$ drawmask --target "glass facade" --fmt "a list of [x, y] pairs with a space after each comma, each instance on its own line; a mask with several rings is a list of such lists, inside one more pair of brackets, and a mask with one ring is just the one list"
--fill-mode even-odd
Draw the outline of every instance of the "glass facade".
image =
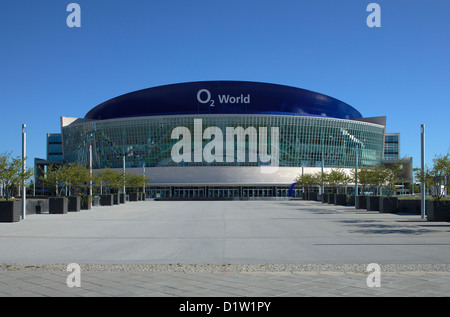
[[[146, 189], [146, 197], [151, 198], [233, 198], [255, 198], [278, 197], [289, 197], [290, 191], [290, 186], [182, 186], [184, 187], [177, 186], [167, 187], [151, 186]], [[297, 198], [302, 196], [303, 189], [299, 187], [294, 187], [292, 191], [292, 196]]]
[[384, 154], [384, 160], [387, 161], [399, 161], [400, 159], [400, 134], [396, 133], [390, 133], [385, 135]]
[[53, 163], [62, 163], [63, 161], [63, 154], [62, 143], [61, 134], [47, 134], [47, 160]]
[[[261, 133], [266, 132], [266, 142], [267, 155], [275, 155], [271, 146], [277, 140], [279, 167], [313, 167], [318, 166], [331, 167], [354, 167], [355, 163], [356, 151], [358, 151], [359, 166], [372, 166], [382, 162], [385, 127], [361, 121], [319, 117], [276, 115], [171, 115], [169, 116], [155, 116], [76, 122], [62, 127], [62, 135], [64, 158], [65, 163], [74, 162], [89, 166], [89, 147], [92, 146], [93, 162], [93, 169], [108, 167], [122, 168], [124, 155], [126, 167], [207, 166], [254, 166], [267, 165], [267, 161], [261, 160], [259, 150], [256, 161], [251, 159], [256, 152], [255, 145], [260, 150], [265, 145], [261, 143]], [[235, 157], [231, 162], [226, 156], [226, 129], [241, 127], [247, 132], [254, 128], [260, 138], [245, 137], [245, 160], [240, 160]], [[177, 162], [173, 160], [172, 148], [182, 139], [172, 136], [177, 127], [182, 127], [191, 132], [190, 144], [192, 153], [187, 153], [193, 159]], [[220, 142], [223, 148], [222, 159], [208, 160], [203, 157], [194, 160], [194, 147], [199, 145], [203, 149], [214, 140], [216, 145]], [[217, 134], [206, 136], [205, 131], [211, 127], [216, 127], [223, 132], [223, 139]], [[194, 119], [201, 119], [200, 135], [194, 124]], [[275, 138], [270, 132], [275, 130], [279, 132]], [[233, 145], [237, 151], [237, 140]], [[217, 154], [217, 148], [210, 153]], [[257, 139], [256, 145], [251, 143]]]

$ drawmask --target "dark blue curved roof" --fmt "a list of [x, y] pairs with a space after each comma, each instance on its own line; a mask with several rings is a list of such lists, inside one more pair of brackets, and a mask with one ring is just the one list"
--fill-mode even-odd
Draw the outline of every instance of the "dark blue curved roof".
[[358, 119], [363, 117], [357, 110], [345, 103], [334, 98], [316, 92], [288, 86], [266, 83], [239, 81], [201, 81], [195, 82], [183, 83], [161, 86], [140, 90], [113, 98], [95, 107], [86, 114], [85, 119], [101, 120], [108, 119], [144, 116], [186, 114], [278, 114], [308, 116], [319, 116], [346, 119]]

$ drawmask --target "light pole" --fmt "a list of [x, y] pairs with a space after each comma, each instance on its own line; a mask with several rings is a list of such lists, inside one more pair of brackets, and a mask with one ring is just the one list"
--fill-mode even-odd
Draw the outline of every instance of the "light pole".
[[358, 143], [356, 143], [355, 148], [355, 205], [358, 195], [358, 161], [359, 157], [358, 156]]
[[23, 124], [22, 127], [22, 219], [26, 219], [26, 190], [25, 181], [24, 177], [26, 168], [26, 124]]
[[123, 192], [124, 196], [126, 194], [125, 183], [126, 170], [125, 167], [125, 155], [123, 155]]
[[89, 150], [89, 164], [90, 180], [89, 185], [90, 183], [90, 193], [91, 207], [93, 204], [93, 188], [92, 171], [92, 145], [90, 145]]
[[425, 157], [425, 126], [423, 123], [421, 126], [421, 169], [422, 173], [421, 188], [421, 219], [425, 219], [426, 210], [425, 209]]
[[320, 133], [321, 141], [321, 190], [320, 194], [323, 195], [324, 195], [324, 136], [322, 128], [321, 130], [321, 135]]
[[146, 197], [146, 193], [145, 178], [145, 163], [143, 163], [143, 191], [144, 197]]

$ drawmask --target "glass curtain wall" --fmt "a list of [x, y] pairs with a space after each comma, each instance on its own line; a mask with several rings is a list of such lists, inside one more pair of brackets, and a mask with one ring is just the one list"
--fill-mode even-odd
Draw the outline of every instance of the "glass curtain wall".
[[[245, 161], [226, 162], [226, 128], [255, 128], [258, 134], [260, 126], [267, 128], [267, 154], [271, 155], [271, 128], [279, 128], [279, 167], [316, 167], [324, 165], [324, 167], [354, 167], [355, 163], [356, 151], [358, 151], [359, 166], [371, 166], [381, 163], [383, 155], [384, 126], [359, 121], [316, 117], [272, 115], [225, 115], [167, 116], [142, 117], [93, 121], [72, 124], [62, 128], [62, 136], [65, 162], [77, 162], [87, 166], [89, 162], [89, 145], [93, 147], [93, 168], [97, 169], [106, 167], [122, 168], [124, 155], [127, 167], [137, 167], [180, 166], [255, 166], [267, 164], [259, 161], [249, 161], [249, 137], [245, 137]], [[203, 157], [202, 162], [174, 162], [171, 156], [172, 148], [180, 139], [172, 139], [172, 131], [177, 127], [186, 127], [191, 133], [191, 147], [194, 148], [194, 119], [202, 119], [202, 133], [209, 127], [218, 127], [223, 133], [223, 162], [206, 162]], [[202, 148], [214, 139], [202, 139]]]

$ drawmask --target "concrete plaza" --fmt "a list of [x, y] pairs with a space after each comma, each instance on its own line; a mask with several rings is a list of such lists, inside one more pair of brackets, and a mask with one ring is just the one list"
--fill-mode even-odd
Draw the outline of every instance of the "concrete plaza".
[[[0, 223], [0, 296], [234, 296], [448, 296], [450, 289], [450, 224], [445, 222], [427, 222], [416, 215], [398, 214], [385, 214], [301, 200], [269, 201], [155, 201], [133, 202], [111, 207], [95, 207], [91, 210], [58, 215], [43, 214], [30, 216], [18, 223]], [[65, 284], [68, 273], [64, 270], [68, 263], [79, 263], [82, 269], [82, 288], [70, 288]], [[379, 263], [382, 273], [382, 288], [369, 288], [366, 283], [367, 273], [365, 269], [368, 263]]]

